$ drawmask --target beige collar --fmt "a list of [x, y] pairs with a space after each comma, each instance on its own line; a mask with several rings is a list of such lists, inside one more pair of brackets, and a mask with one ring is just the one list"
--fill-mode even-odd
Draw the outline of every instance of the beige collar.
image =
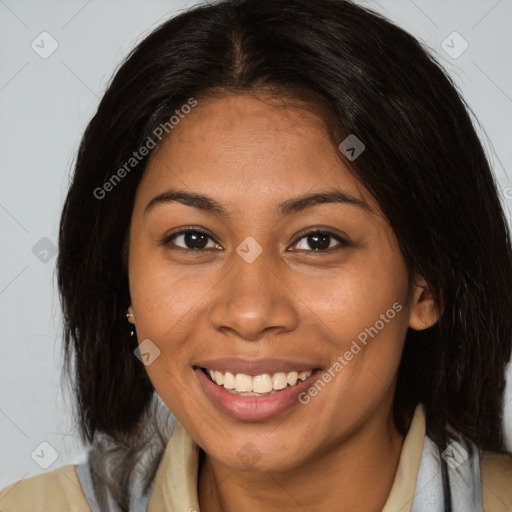
[[[186, 431], [180, 422], [177, 422], [168, 443], [161, 463], [155, 478], [153, 489], [146, 512], [161, 512], [162, 510], [192, 512], [199, 510], [197, 491], [197, 486], [199, 455], [199, 448]], [[395, 478], [387, 501], [382, 512], [410, 512], [414, 496], [417, 475], [423, 447], [423, 441], [425, 433], [425, 414], [423, 405], [419, 404], [416, 409], [410, 428], [404, 441]]]

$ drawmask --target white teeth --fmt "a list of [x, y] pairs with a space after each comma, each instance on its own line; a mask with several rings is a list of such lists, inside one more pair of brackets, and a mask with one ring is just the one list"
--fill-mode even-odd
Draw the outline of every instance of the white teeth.
[[294, 371], [286, 373], [284, 372], [279, 372], [272, 374], [263, 374], [255, 376], [239, 373], [222, 372], [217, 370], [207, 370], [212, 380], [218, 385], [223, 387], [233, 393], [245, 396], [253, 396], [270, 395], [275, 394], [276, 391], [284, 389], [288, 386], [293, 386], [305, 380], [311, 376], [312, 370], [298, 372]]
[[302, 380], [303, 381], [307, 379], [311, 374], [313, 372], [309, 371], [300, 371], [302, 372], [298, 373], [298, 379]]
[[286, 373], [282, 372], [278, 372], [273, 375], [272, 380], [272, 387], [277, 390], [286, 388], [288, 383], [287, 381], [287, 377]]
[[269, 374], [264, 374], [253, 377], [252, 382], [252, 391], [258, 393], [268, 393], [273, 390], [272, 380]]
[[226, 372], [223, 377], [223, 384], [224, 388], [229, 389], [234, 389], [235, 387], [235, 375], [229, 372]]
[[214, 379], [217, 384], [222, 385], [223, 383], [223, 376], [221, 372], [219, 371], [215, 371], [214, 374]]
[[244, 374], [236, 374], [235, 381], [235, 387], [236, 391], [241, 392], [249, 392], [253, 390], [252, 387], [252, 377], [248, 375]]
[[296, 384], [298, 377], [298, 372], [294, 372], [296, 371], [292, 372], [289, 372], [287, 375], [287, 383], [292, 386]]

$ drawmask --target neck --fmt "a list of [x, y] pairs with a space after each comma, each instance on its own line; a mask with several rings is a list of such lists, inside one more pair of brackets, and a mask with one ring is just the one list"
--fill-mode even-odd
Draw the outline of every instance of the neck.
[[265, 510], [269, 512], [298, 509], [313, 512], [329, 510], [344, 512], [381, 512], [388, 498], [395, 476], [404, 439], [397, 431], [389, 412], [384, 416], [371, 417], [357, 432], [327, 448], [291, 471], [284, 473], [234, 471], [205, 455], [199, 474], [198, 489], [200, 510], [204, 512], [248, 512], [256, 510]]

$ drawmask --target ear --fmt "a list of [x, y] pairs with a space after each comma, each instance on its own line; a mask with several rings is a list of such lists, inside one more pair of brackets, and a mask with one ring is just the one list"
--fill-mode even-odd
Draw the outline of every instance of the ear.
[[135, 324], [135, 319], [133, 309], [131, 304], [128, 308], [127, 312], [131, 314], [132, 315], [128, 317], [128, 321], [133, 324]]
[[409, 322], [409, 327], [415, 330], [423, 330], [435, 324], [439, 318], [439, 314], [437, 310], [434, 298], [434, 295], [431, 288], [423, 277], [418, 277], [413, 285], [412, 296], [411, 310]]

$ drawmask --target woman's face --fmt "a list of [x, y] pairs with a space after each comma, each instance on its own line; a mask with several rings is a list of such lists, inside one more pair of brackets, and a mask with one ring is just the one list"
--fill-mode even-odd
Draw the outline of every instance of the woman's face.
[[[150, 162], [137, 190], [130, 231], [129, 272], [133, 319], [149, 377], [161, 398], [210, 457], [231, 468], [277, 471], [295, 468], [363, 429], [378, 417], [389, 423], [396, 376], [407, 327], [412, 324], [416, 304], [408, 302], [407, 271], [393, 231], [364, 187], [348, 172], [320, 119], [310, 112], [276, 100], [237, 95], [200, 101], [172, 130]], [[213, 370], [220, 384], [212, 382], [207, 370]]]

